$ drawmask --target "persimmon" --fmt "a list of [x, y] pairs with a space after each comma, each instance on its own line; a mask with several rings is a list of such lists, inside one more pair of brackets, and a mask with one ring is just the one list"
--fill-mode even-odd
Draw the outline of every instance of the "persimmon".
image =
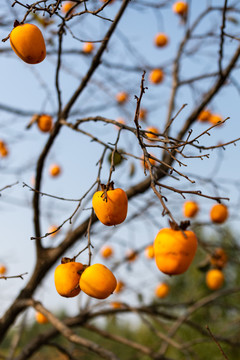
[[150, 126], [145, 129], [148, 131], [150, 131], [156, 134], [146, 133], [148, 134], [146, 134], [149, 140], [152, 141], [150, 140], [154, 139], [158, 138], [158, 135], [155, 135], [159, 133], [159, 129], [158, 128], [153, 126]]
[[0, 140], [0, 155], [1, 157], [5, 157], [8, 156], [9, 152], [6, 144], [4, 141]]
[[122, 308], [123, 306], [123, 304], [121, 302], [115, 301], [110, 303], [111, 307], [115, 309]]
[[210, 110], [206, 109], [204, 110], [202, 110], [200, 114], [199, 114], [197, 119], [202, 122], [208, 122], [210, 120], [211, 112]]
[[150, 72], [149, 77], [149, 81], [154, 84], [160, 84], [164, 79], [164, 72], [160, 69], [154, 69]]
[[43, 132], [47, 132], [51, 131], [53, 125], [53, 121], [52, 116], [45, 114], [43, 114], [38, 116], [37, 121], [38, 128]]
[[117, 280], [113, 274], [105, 265], [97, 263], [87, 267], [82, 274], [80, 278], [79, 285], [81, 290], [89, 296], [99, 299], [104, 299], [110, 296], [114, 291], [117, 285]]
[[210, 213], [210, 217], [213, 223], [220, 224], [224, 223], [227, 219], [229, 214], [228, 213], [228, 209], [226, 205], [222, 204], [216, 204], [211, 208]]
[[104, 258], [108, 258], [112, 256], [113, 254], [113, 248], [110, 246], [104, 246], [101, 250], [100, 252], [102, 257]]
[[[149, 168], [148, 164], [146, 160], [144, 162], [144, 156], [142, 156], [142, 160], [141, 163], [143, 167], [145, 167], [146, 170], [149, 170]], [[149, 161], [152, 166], [155, 166], [156, 164], [156, 160], [152, 158], [149, 158]]]
[[39, 324], [43, 324], [48, 323], [48, 318], [40, 312], [36, 312], [35, 314], [35, 318], [36, 320]]
[[211, 114], [209, 118], [209, 122], [213, 125], [217, 124], [218, 122], [221, 126], [223, 120], [222, 116], [218, 114]]
[[196, 216], [199, 210], [199, 208], [198, 204], [194, 201], [186, 201], [185, 203], [184, 201], [183, 208], [183, 213], [185, 217], [192, 218]]
[[2, 264], [0, 264], [0, 276], [2, 276], [6, 274], [7, 270], [6, 266]]
[[187, 14], [188, 10], [188, 4], [186, 2], [180, 1], [178, 1], [174, 3], [172, 8], [173, 12], [181, 16], [183, 16]]
[[169, 293], [169, 289], [170, 291], [169, 285], [166, 283], [161, 283], [156, 287], [155, 291], [155, 295], [159, 298], [165, 298]]
[[55, 286], [57, 291], [61, 296], [66, 297], [73, 297], [79, 294], [80, 292], [79, 281], [82, 273], [84, 269], [84, 265], [81, 263], [73, 261], [70, 259], [63, 258], [61, 264], [57, 266], [55, 270], [54, 275]]
[[49, 174], [53, 177], [58, 177], [56, 176], [60, 175], [61, 171], [61, 167], [57, 164], [52, 164], [49, 169]]
[[155, 258], [154, 257], [154, 249], [153, 245], [150, 245], [146, 247], [144, 251], [144, 253], [146, 257], [146, 258], [151, 259]]
[[223, 285], [224, 281], [224, 275], [222, 271], [218, 269], [210, 269], [206, 274], [206, 284], [208, 288], [212, 290], [216, 290], [220, 289]]
[[213, 266], [218, 268], [221, 269], [225, 266], [228, 260], [227, 254], [226, 253], [224, 249], [220, 248], [216, 248], [211, 256], [210, 261]]
[[45, 59], [46, 55], [46, 48], [44, 39], [42, 34], [40, 30], [36, 25], [32, 24], [20, 24], [17, 22], [15, 22], [14, 27], [10, 34], [10, 44], [14, 52], [25, 62], [29, 64], [37, 64], [41, 62]]
[[175, 275], [184, 273], [188, 269], [194, 258], [198, 245], [197, 238], [194, 232], [190, 230], [182, 230], [183, 226], [180, 225], [182, 229], [176, 227], [176, 231], [174, 228], [164, 228], [159, 231], [154, 241], [154, 251], [156, 264], [159, 270], [166, 274], [171, 275]]
[[63, 14], [65, 14], [69, 12], [73, 6], [73, 5], [77, 4], [71, 1], [65, 1], [62, 5], [62, 6], [61, 10]]
[[168, 43], [169, 40], [167, 35], [164, 33], [157, 33], [155, 36], [154, 40], [154, 44], [158, 47], [165, 47]]
[[129, 97], [128, 93], [123, 91], [121, 93], [120, 91], [117, 95], [116, 93], [116, 99], [119, 104], [123, 104], [123, 103], [127, 102], [127, 101]]
[[147, 116], [147, 109], [143, 108], [140, 108], [139, 115], [139, 119], [143, 121], [145, 121]]
[[89, 42], [85, 42], [87, 43], [84, 43], [83, 48], [83, 52], [87, 54], [89, 54], [93, 52], [94, 48], [95, 48], [93, 43]]
[[59, 230], [56, 230], [59, 228], [55, 225], [51, 225], [48, 229], [48, 233], [50, 233], [50, 236], [53, 237], [54, 237], [58, 234]]
[[117, 225], [123, 222], [127, 216], [128, 204], [128, 200], [126, 192], [120, 188], [113, 189], [113, 183], [111, 183], [108, 189], [102, 183], [102, 190], [98, 191], [93, 195], [92, 202], [93, 208], [97, 217], [104, 225], [108, 226]]
[[121, 293], [119, 292], [123, 291], [124, 287], [125, 287], [125, 283], [123, 281], [119, 280], [118, 279], [116, 287], [114, 291], [116, 293]]

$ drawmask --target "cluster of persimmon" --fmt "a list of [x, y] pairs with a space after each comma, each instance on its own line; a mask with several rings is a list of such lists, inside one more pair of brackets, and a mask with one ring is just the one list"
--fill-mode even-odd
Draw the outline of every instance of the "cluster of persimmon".
[[[227, 219], [229, 214], [228, 213], [228, 209], [226, 205], [222, 204], [216, 204], [212, 206], [212, 207], [209, 214], [211, 221], [216, 224], [220, 224], [224, 223]], [[193, 218], [198, 214], [199, 210], [199, 206], [197, 202], [193, 201], [185, 201], [183, 205], [183, 215], [188, 218]]]
[[99, 299], [104, 299], [111, 295], [114, 291], [117, 285], [117, 280], [113, 274], [105, 265], [97, 263], [89, 266], [83, 264], [75, 261], [73, 259], [63, 258], [61, 264], [56, 267], [54, 275], [55, 286], [57, 291], [61, 296], [69, 298], [76, 296], [82, 291], [91, 297]]
[[[56, 290], [61, 296], [68, 297], [73, 297], [79, 294], [81, 290], [91, 297], [99, 299], [105, 299], [117, 288], [117, 280], [111, 271], [104, 264], [95, 264], [88, 266], [78, 262], [73, 259], [63, 258], [61, 264], [56, 267], [54, 277]], [[128, 200], [125, 191], [119, 188], [114, 189], [113, 181], [108, 186], [101, 184], [102, 190], [95, 192], [92, 199], [92, 203], [94, 211], [100, 222], [107, 226], [117, 225], [123, 222], [127, 216]], [[109, 247], [105, 247], [102, 252], [103, 257], [108, 257], [112, 255], [112, 249]]]
[[222, 116], [216, 113], [212, 113], [209, 109], [206, 109], [202, 110], [198, 117], [199, 122], [208, 123], [211, 125], [221, 124], [223, 120]]
[[9, 153], [8, 148], [5, 142], [1, 140], [0, 141], [0, 157], [4, 157], [8, 156]]

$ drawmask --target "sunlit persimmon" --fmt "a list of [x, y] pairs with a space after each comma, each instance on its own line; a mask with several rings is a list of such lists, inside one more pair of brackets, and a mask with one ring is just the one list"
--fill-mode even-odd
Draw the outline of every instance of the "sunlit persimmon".
[[147, 109], [143, 108], [140, 108], [139, 115], [139, 119], [143, 121], [145, 121], [147, 116]]
[[154, 39], [154, 44], [158, 47], [165, 47], [168, 43], [169, 39], [168, 41], [168, 36], [164, 33], [157, 33]]
[[[141, 163], [143, 168], [144, 166], [146, 170], [149, 170], [149, 168], [148, 164], [146, 160], [144, 162], [144, 156], [142, 156], [142, 160]], [[149, 161], [152, 166], [155, 166], [157, 164], [155, 159], [151, 158], [149, 158]]]
[[210, 217], [212, 221], [213, 222], [217, 224], [221, 224], [225, 222], [227, 220], [228, 216], [229, 215], [227, 206], [223, 204], [216, 204], [211, 208], [210, 213]]
[[218, 269], [210, 269], [206, 274], [206, 284], [208, 288], [212, 290], [216, 290], [220, 289], [223, 285], [224, 281], [224, 275], [222, 271]]
[[208, 122], [210, 118], [211, 114], [211, 111], [206, 109], [204, 110], [202, 110], [198, 116], [198, 118], [197, 119], [202, 122]]
[[154, 69], [150, 72], [149, 77], [149, 81], [154, 84], [160, 84], [164, 79], [164, 72], [160, 69]]
[[[146, 128], [146, 130], [152, 132], [152, 133], [148, 133], [146, 134], [149, 140], [152, 141], [150, 140], [158, 138], [159, 129], [158, 128], [153, 126], [150, 126]], [[152, 134], [153, 132], [155, 134]]]
[[220, 124], [222, 124], [223, 119], [221, 115], [217, 114], [211, 114], [209, 118], [209, 122], [213, 125], [215, 125], [219, 123]]
[[1, 140], [0, 141], [0, 157], [7, 157], [9, 153], [8, 148], [5, 142]]
[[126, 103], [129, 97], [128, 93], [123, 91], [121, 93], [120, 91], [117, 95], [116, 93], [116, 99], [119, 104], [121, 104]]
[[49, 232], [51, 237], [55, 237], [58, 233], [59, 231], [57, 226], [55, 225], [51, 225], [48, 229], [48, 234]]
[[47, 132], [51, 131], [53, 125], [53, 121], [52, 116], [46, 114], [42, 114], [37, 117], [37, 124], [39, 129], [43, 132]]
[[0, 276], [2, 276], [6, 274], [7, 270], [6, 266], [2, 264], [0, 264]]
[[144, 251], [144, 253], [146, 257], [146, 258], [151, 259], [155, 258], [154, 257], [154, 249], [153, 245], [150, 245], [146, 247]]
[[94, 48], [95, 48], [93, 43], [91, 42], [86, 42], [85, 44], [84, 42], [83, 48], [83, 52], [87, 54], [89, 54], [93, 52]]
[[112, 184], [107, 191], [107, 189], [98, 191], [93, 195], [92, 202], [93, 208], [97, 217], [104, 225], [108, 226], [117, 225], [121, 223], [126, 219], [128, 207], [128, 200], [126, 192], [123, 189], [119, 188], [114, 189]]
[[[57, 266], [55, 270], [54, 275], [55, 286], [57, 291], [61, 296], [66, 297], [73, 297], [79, 294], [80, 292], [79, 282], [81, 274], [84, 269], [84, 268], [83, 264], [78, 262], [73, 261], [69, 261], [61, 264]], [[65, 259], [61, 261], [66, 261]]]
[[194, 258], [198, 245], [197, 238], [194, 232], [190, 230], [175, 230], [171, 228], [162, 228], [158, 233], [154, 241], [154, 251], [156, 264], [159, 270], [166, 274], [171, 275], [175, 275], [184, 273], [188, 269]]
[[56, 176], [60, 175], [61, 171], [61, 167], [57, 164], [52, 164], [49, 169], [49, 174], [53, 177], [58, 177]]
[[71, 1], [67, 1], [63, 2], [61, 10], [63, 14], [65, 14], [69, 12], [76, 3]]
[[112, 308], [117, 309], [124, 307], [122, 306], [124, 305], [120, 302], [116, 301], [112, 302], [110, 304]]
[[121, 293], [119, 292], [123, 291], [124, 287], [125, 287], [125, 283], [123, 281], [119, 280], [117, 281], [117, 285], [114, 291], [116, 293]]
[[110, 296], [114, 291], [117, 285], [117, 280], [113, 274], [105, 265], [101, 264], [94, 264], [87, 267], [82, 274], [80, 278], [79, 285], [82, 291], [88, 295], [94, 298], [100, 299], [104, 299]]
[[106, 258], [110, 258], [113, 254], [113, 248], [110, 246], [104, 246], [101, 250], [100, 252], [102, 257], [108, 259]]
[[178, 1], [174, 3], [172, 8], [173, 12], [177, 14], [182, 16], [187, 14], [188, 10], [188, 4], [186, 2], [180, 1]]
[[225, 266], [228, 260], [227, 254], [223, 248], [216, 248], [211, 256], [210, 261], [213, 266], [218, 268], [221, 269]]
[[192, 218], [196, 216], [199, 210], [199, 208], [198, 204], [194, 201], [185, 201], [183, 205], [183, 215], [188, 218]]
[[165, 298], [169, 293], [169, 289], [170, 291], [169, 285], [166, 283], [160, 283], [155, 289], [155, 295], [159, 298]]
[[29, 23], [23, 24], [15, 23], [16, 26], [13, 29], [10, 34], [10, 44], [15, 53], [25, 62], [29, 64], [37, 64], [41, 62], [45, 59], [46, 55], [46, 48], [44, 39], [42, 34], [40, 30], [36, 25], [32, 24], [27, 24]]
[[48, 323], [48, 318], [40, 312], [36, 312], [35, 314], [35, 318], [36, 320], [39, 324], [43, 324]]

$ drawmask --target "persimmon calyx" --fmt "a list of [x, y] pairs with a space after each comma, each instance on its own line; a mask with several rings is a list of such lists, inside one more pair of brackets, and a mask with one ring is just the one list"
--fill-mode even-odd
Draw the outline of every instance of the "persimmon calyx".
[[186, 229], [190, 226], [190, 222], [189, 220], [183, 221], [181, 221], [179, 225], [177, 223], [170, 220], [169, 219], [169, 224], [172, 230], [181, 230], [183, 231], [188, 230]]

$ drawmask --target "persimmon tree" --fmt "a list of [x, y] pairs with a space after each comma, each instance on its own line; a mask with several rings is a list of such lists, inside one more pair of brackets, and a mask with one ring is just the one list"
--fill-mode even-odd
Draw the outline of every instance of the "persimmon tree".
[[[0, 338], [2, 342], [13, 331], [17, 337], [1, 355], [5, 359], [28, 359], [49, 345], [67, 359], [76, 359], [71, 344], [93, 358], [123, 359], [111, 342], [133, 349], [136, 359], [202, 359], [209, 355], [210, 343], [212, 360], [240, 355], [239, 330], [233, 324], [237, 318], [239, 291], [239, 245], [232, 232], [225, 227], [226, 221], [239, 221], [233, 210], [240, 204], [237, 200], [239, 182], [233, 179], [231, 158], [237, 154], [239, 136], [235, 108], [240, 86], [238, 76], [240, 48], [238, 28], [240, 7], [237, 1], [176, 2], [168, 0], [145, 1], [141, 0], [83, 0], [65, 1], [59, 0], [19, 1], [5, 1], [1, 11], [2, 46], [1, 56], [8, 75], [3, 75], [0, 128], [1, 199], [2, 214], [11, 224], [16, 237], [20, 231], [14, 228], [15, 216], [24, 224], [22, 234], [34, 251], [23, 259], [25, 269], [15, 266], [14, 273], [6, 272], [11, 266], [11, 257], [2, 246], [1, 258], [2, 268], [0, 277], [4, 292], [14, 280], [17, 291], [4, 305], [0, 321]], [[151, 344], [133, 339], [103, 327], [100, 320], [115, 316], [126, 319], [129, 314], [154, 338]], [[62, 259], [64, 264], [82, 263], [74, 271], [73, 288], [56, 292], [53, 276]], [[29, 325], [24, 316], [30, 308], [41, 314], [39, 322], [47, 326], [22, 347], [21, 340]], [[64, 297], [64, 309], [76, 308], [74, 315], [59, 317], [49, 301], [58, 302], [61, 293]], [[115, 199], [114, 187], [125, 196], [113, 220], [105, 208]], [[152, 246], [158, 231], [171, 225], [172, 229], [164, 230], [166, 246], [175, 245], [163, 253], [161, 239]], [[107, 345], [83, 335], [81, 328], [110, 341]], [[180, 270], [172, 270], [171, 265], [179, 255], [184, 261]], [[210, 290], [205, 283], [212, 269], [219, 279], [211, 278]], [[100, 284], [110, 284], [108, 289], [93, 291]], [[54, 341], [59, 334], [66, 342], [64, 346]], [[194, 240], [193, 251], [190, 255], [190, 233]], [[100, 194], [95, 204], [91, 200], [98, 190]], [[65, 279], [65, 273], [60, 271], [57, 281]], [[8, 238], [12, 249], [16, 239]], [[4, 212], [5, 207], [16, 210]], [[233, 193], [235, 202], [229, 201]], [[188, 224], [191, 232], [185, 232]], [[197, 248], [194, 231], [198, 238]]]

